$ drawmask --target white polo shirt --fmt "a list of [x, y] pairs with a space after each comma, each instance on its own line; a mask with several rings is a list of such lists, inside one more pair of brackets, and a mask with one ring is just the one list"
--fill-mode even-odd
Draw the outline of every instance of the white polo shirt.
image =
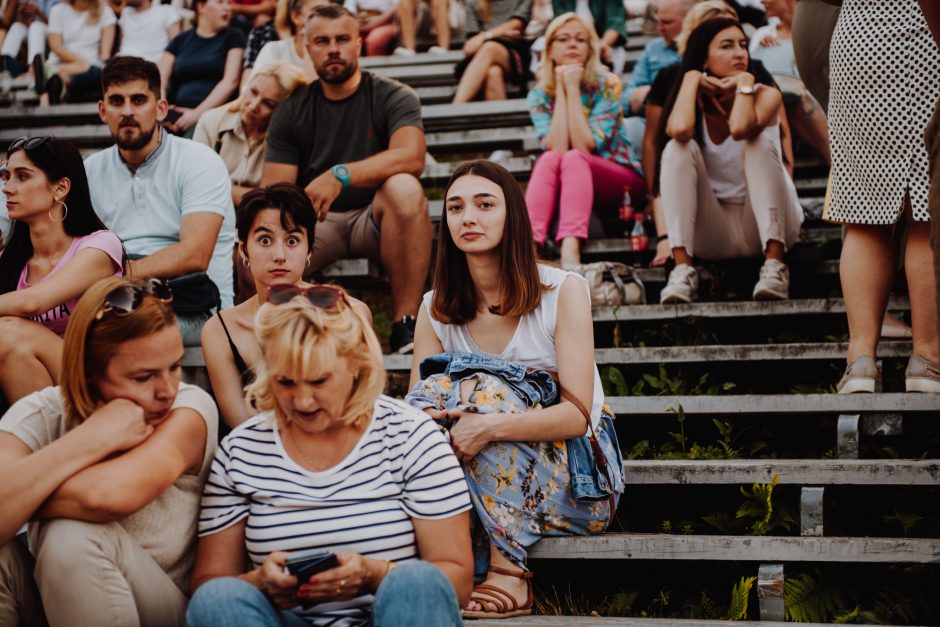
[[121, 158], [117, 146], [100, 151], [84, 159], [94, 209], [107, 227], [122, 240], [129, 255], [147, 256], [180, 241], [180, 223], [182, 215], [205, 212], [221, 215], [224, 219], [207, 272], [219, 288], [223, 307], [231, 307], [233, 303], [233, 276], [232, 253], [235, 242], [235, 219], [229, 175], [222, 159], [207, 146], [163, 132], [163, 138], [157, 150], [133, 173]]

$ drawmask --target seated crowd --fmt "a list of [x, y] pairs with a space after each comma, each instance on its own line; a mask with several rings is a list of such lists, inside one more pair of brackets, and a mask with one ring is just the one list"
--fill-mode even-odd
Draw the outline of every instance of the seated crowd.
[[[775, 28], [750, 41], [734, 10], [719, 0], [661, 0], [661, 38], [650, 42], [628, 87], [607, 66], [626, 37], [621, 3], [591, 0], [589, 17], [567, 0], [557, 0], [527, 102], [542, 152], [525, 191], [502, 165], [485, 159], [460, 163], [446, 184], [432, 263], [433, 229], [421, 177], [427, 152], [420, 102], [413, 88], [359, 67], [362, 50], [387, 53], [399, 27], [405, 56], [414, 51], [416, 22], [433, 21], [443, 51], [451, 44], [450, 4], [306, 0], [230, 4], [228, 0], [195, 0], [195, 27], [182, 32], [176, 14], [146, 0], [129, 0], [120, 8], [121, 52], [108, 60], [117, 20], [110, 6], [90, 0], [65, 0], [7, 12], [6, 70], [33, 73], [49, 97], [100, 89], [99, 114], [115, 144], [84, 159], [72, 143], [55, 137], [20, 138], [9, 145], [3, 178], [6, 215], [0, 215], [0, 454], [7, 479], [0, 486], [0, 625], [460, 625], [462, 618], [503, 618], [531, 613], [534, 599], [527, 553], [542, 536], [603, 534], [625, 489], [622, 456], [595, 362], [590, 287], [578, 272], [592, 217], [615, 221], [625, 193], [655, 218], [659, 240], [653, 263], [672, 265], [660, 301], [685, 304], [698, 298], [696, 259], [764, 258], [752, 295], [762, 301], [790, 297], [786, 255], [798, 238], [804, 215], [793, 183], [789, 128], [830, 160], [818, 99], [787, 81], [786, 51], [757, 52], [787, 45], [793, 2], [765, 0]], [[507, 86], [529, 87], [531, 0], [469, 1], [456, 101], [506, 97]], [[387, 397], [381, 347], [368, 305], [315, 277], [335, 260], [364, 257], [382, 265], [389, 279], [392, 315], [390, 351], [414, 354], [405, 400]], [[906, 379], [909, 391], [940, 392], [935, 310], [923, 307], [926, 281], [911, 286], [915, 352]], [[873, 391], [864, 347], [856, 349], [839, 392]], [[181, 382], [183, 355], [201, 346], [212, 392]], [[907, 247], [923, 255], [925, 210], [917, 205]], [[38, 33], [46, 15], [50, 58], [43, 60]], [[561, 268], [539, 259], [557, 241]], [[844, 197], [838, 209], [860, 238]], [[93, 568], [98, 578], [62, 577]], [[19, 62], [24, 37], [31, 60]]]

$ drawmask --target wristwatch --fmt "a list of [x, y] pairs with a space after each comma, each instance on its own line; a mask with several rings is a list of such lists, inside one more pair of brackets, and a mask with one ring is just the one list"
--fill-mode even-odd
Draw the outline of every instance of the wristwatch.
[[749, 95], [754, 95], [756, 91], [755, 85], [739, 85], [736, 89], [736, 94]]
[[495, 36], [489, 31], [484, 31], [483, 36], [484, 40], [487, 41], [492, 40]]
[[337, 164], [332, 167], [331, 171], [335, 178], [341, 182], [343, 191], [349, 186], [351, 173], [349, 168], [344, 164]]

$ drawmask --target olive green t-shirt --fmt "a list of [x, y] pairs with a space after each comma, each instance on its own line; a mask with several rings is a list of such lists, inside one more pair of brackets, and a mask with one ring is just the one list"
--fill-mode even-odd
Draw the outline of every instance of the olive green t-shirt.
[[[411, 88], [394, 80], [363, 71], [359, 87], [353, 95], [341, 100], [330, 100], [324, 94], [319, 80], [299, 89], [275, 109], [268, 131], [265, 161], [298, 166], [297, 186], [305, 187], [315, 178], [335, 165], [358, 161], [388, 149], [390, 136], [401, 127], [414, 126], [423, 129], [419, 99]], [[331, 211], [346, 211], [369, 206], [375, 194], [375, 189], [349, 187], [343, 190], [331, 206]]]

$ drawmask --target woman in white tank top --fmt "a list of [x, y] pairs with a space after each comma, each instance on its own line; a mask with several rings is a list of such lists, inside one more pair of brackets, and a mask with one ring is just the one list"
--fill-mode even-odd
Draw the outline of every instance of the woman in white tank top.
[[[445, 191], [445, 221], [440, 227], [434, 276], [434, 291], [426, 293], [417, 321], [411, 385], [416, 385], [422, 360], [438, 353], [467, 352], [557, 373], [560, 386], [589, 410], [595, 431], [607, 417], [603, 412], [603, 393], [594, 360], [593, 329], [588, 288], [582, 277], [537, 263], [525, 201], [517, 183], [503, 167], [488, 161], [473, 161], [459, 165]], [[544, 535], [601, 533], [611, 517], [611, 501], [582, 502], [573, 498], [566, 440], [586, 435], [585, 417], [572, 401], [563, 400], [557, 404], [523, 413], [478, 413], [427, 410], [434, 418], [458, 419], [450, 431], [452, 447], [465, 468], [478, 523], [489, 539], [487, 580], [475, 589], [465, 617], [504, 617], [531, 613], [532, 597], [525, 560], [527, 548]], [[622, 464], [615, 437], [601, 445], [613, 474], [614, 491], [622, 493]], [[480, 575], [487, 560], [485, 551], [477, 562]]]
[[689, 303], [697, 298], [698, 278], [692, 263], [693, 256], [711, 260], [763, 256], [765, 260], [752, 296], [759, 301], [789, 298], [789, 274], [783, 255], [798, 237], [803, 216], [794, 185], [784, 166], [777, 118], [781, 103], [781, 93], [772, 85], [756, 84], [751, 68], [747, 39], [738, 22], [729, 18], [717, 18], [705, 21], [690, 34], [676, 82], [661, 115], [665, 122], [659, 136], [660, 159], [655, 186], [660, 190], [670, 246], [677, 264], [661, 294], [661, 303]]

